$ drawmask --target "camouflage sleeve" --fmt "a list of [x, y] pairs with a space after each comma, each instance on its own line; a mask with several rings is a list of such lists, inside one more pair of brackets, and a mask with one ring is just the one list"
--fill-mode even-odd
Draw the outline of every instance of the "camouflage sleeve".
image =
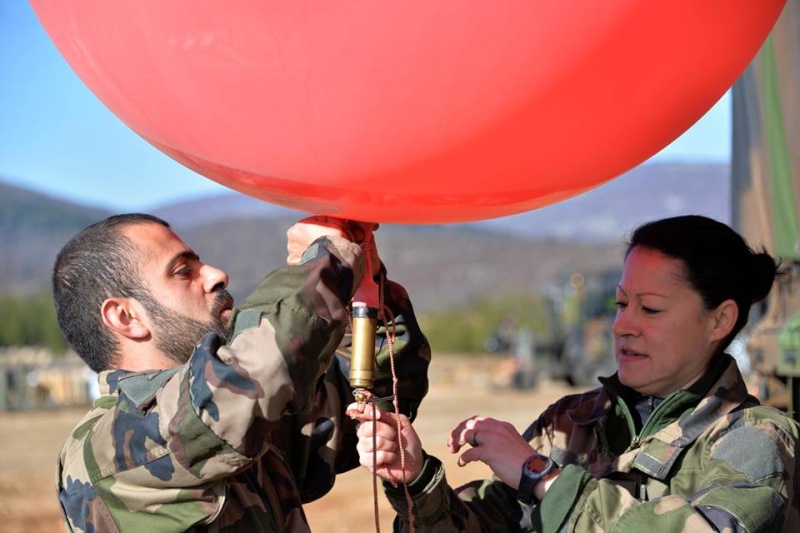
[[[567, 465], [539, 504], [530, 506], [518, 503], [515, 491], [497, 479], [472, 482], [455, 490], [448, 487], [445, 474], [438, 460], [428, 457], [421, 475], [410, 486], [416, 531], [457, 532], [505, 531], [577, 532], [612, 531], [620, 533], [637, 533], [641, 531], [693, 531], [764, 532], [783, 531], [787, 523], [796, 523], [800, 512], [797, 493], [797, 449], [800, 442], [798, 427], [792, 420], [770, 408], [756, 407], [735, 413], [732, 420], [719, 420], [720, 428], [709, 428], [707, 442], [698, 442], [687, 450], [681, 468], [697, 471], [691, 488], [672, 486], [673, 494], [657, 497], [644, 495], [640, 500], [614, 479], [592, 478], [585, 469], [575, 465]], [[395, 531], [410, 531], [405, 492], [384, 484], [386, 495], [396, 512]], [[531, 426], [535, 434], [541, 424], [535, 424]]]
[[180, 476], [176, 473], [163, 483], [169, 486], [187, 486], [224, 477], [249, 465], [271, 445], [269, 433], [278, 426], [284, 416], [310, 410], [316, 383], [330, 362], [347, 324], [346, 303], [351, 296], [354, 284], [363, 273], [363, 262], [358, 247], [342, 239], [317, 240], [303, 264], [280, 269], [270, 274], [236, 311], [231, 341], [226, 346], [201, 346], [179, 373], [162, 387], [157, 396], [161, 432], [176, 464], [171, 467], [185, 474]]
[[[352, 389], [349, 384], [349, 352], [351, 336], [348, 330], [340, 344], [337, 354], [317, 388], [311, 411], [287, 418], [274, 439], [294, 473], [304, 502], [312, 501], [326, 494], [333, 486], [336, 474], [358, 467], [356, 425], [344, 412], [347, 405], [353, 401]], [[430, 347], [417, 322], [408, 294], [401, 285], [389, 281], [386, 286], [384, 304], [393, 320], [387, 327], [380, 325], [376, 335], [376, 378], [372, 393], [379, 398], [393, 394], [392, 364], [389, 352], [393, 355], [400, 411], [413, 418], [428, 389], [427, 371], [430, 360]], [[390, 410], [395, 409], [390, 402], [384, 402], [382, 408]]]
[[410, 524], [407, 500], [402, 486], [394, 487], [384, 482], [384, 491], [396, 514], [393, 531], [404, 532], [415, 530], [421, 532], [476, 533], [486, 531], [535, 531], [532, 525], [532, 507], [520, 505], [516, 497], [516, 491], [498, 479], [490, 479], [471, 482], [456, 489], [449, 488], [443, 466], [436, 457], [427, 456], [422, 473], [408, 487], [412, 498], [413, 530]]
[[[797, 516], [798, 508], [796, 489], [796, 454], [800, 437], [797, 425], [787, 417], [767, 407], [755, 407], [736, 413], [736, 418], [726, 431], [721, 431], [709, 442], [696, 445], [698, 457], [685, 457], [683, 469], [696, 462], [698, 481], [692, 494], [685, 496], [674, 494], [642, 502], [608, 479], [589, 480], [580, 492], [569, 522], [569, 531], [611, 530], [621, 532], [637, 532], [653, 528], [656, 523], [659, 531], [699, 531], [769, 532], [782, 530], [788, 516]], [[548, 496], [559, 485], [560, 479], [553, 484], [542, 503], [542, 514], [547, 511]], [[561, 491], [557, 489], [553, 495], [553, 502]]]
[[[414, 528], [410, 524], [408, 505], [404, 489], [384, 482], [383, 487], [388, 500], [397, 514], [394, 524], [394, 531], [401, 532], [413, 531], [467, 533], [510, 531], [542, 531], [541, 515], [537, 511], [537, 505], [524, 505], [517, 498], [517, 491], [496, 477], [471, 482], [454, 489], [448, 485], [444, 468], [436, 457], [427, 456], [421, 473], [408, 487], [412, 500]], [[554, 407], [553, 405], [530, 426], [524, 437], [531, 439], [540, 434], [544, 419]]]

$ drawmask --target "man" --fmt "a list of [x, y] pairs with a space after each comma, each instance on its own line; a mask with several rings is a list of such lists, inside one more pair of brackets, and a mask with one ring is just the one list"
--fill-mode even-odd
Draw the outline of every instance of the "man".
[[[59, 460], [58, 495], [69, 529], [79, 531], [308, 531], [302, 504], [324, 495], [332, 486], [336, 474], [358, 466], [356, 426], [343, 412], [353, 395], [347, 380], [348, 304], [371, 262], [373, 278], [385, 275], [375, 250], [369, 263], [358, 243], [373, 244], [371, 226], [313, 217], [299, 222], [288, 231], [289, 265], [270, 274], [237, 310], [225, 288], [229, 279], [224, 272], [206, 264], [159, 218], [140, 214], [117, 215], [88, 227], [64, 246], [55, 263], [53, 282], [58, 321], [68, 341], [98, 375], [102, 394], [64, 444]], [[396, 322], [394, 347], [401, 409], [412, 417], [427, 389], [428, 345], [417, 324], [404, 289], [387, 282], [384, 300]], [[378, 353], [375, 395], [384, 397], [392, 392], [387, 346]]]

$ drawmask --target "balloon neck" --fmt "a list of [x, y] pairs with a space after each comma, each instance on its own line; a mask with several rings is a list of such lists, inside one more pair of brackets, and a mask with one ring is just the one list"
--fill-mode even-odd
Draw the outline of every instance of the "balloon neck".
[[362, 302], [368, 307], [374, 309], [379, 309], [379, 288], [372, 276], [372, 259], [368, 248], [364, 253], [365, 265], [365, 274], [354, 294], [352, 300], [354, 302]]
[[365, 277], [355, 292], [352, 299], [353, 302], [360, 302], [367, 307], [374, 309], [379, 308], [379, 288], [377, 283], [370, 277]]

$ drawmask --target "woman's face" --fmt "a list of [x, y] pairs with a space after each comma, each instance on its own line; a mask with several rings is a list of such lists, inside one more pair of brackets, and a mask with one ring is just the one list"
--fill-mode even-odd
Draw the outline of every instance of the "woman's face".
[[704, 309], [700, 295], [685, 278], [683, 262], [647, 248], [635, 247], [628, 254], [616, 294], [618, 309], [613, 326], [619, 380], [642, 394], [663, 397], [677, 390], [686, 388], [703, 376], [725, 328], [720, 329], [720, 309], [709, 311]]

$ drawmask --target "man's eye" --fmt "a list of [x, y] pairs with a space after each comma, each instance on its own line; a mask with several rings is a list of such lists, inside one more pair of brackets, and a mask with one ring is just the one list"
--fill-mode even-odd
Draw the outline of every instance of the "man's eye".
[[178, 276], [182, 277], [186, 277], [190, 275], [192, 268], [188, 266], [184, 266], [176, 271], [175, 274]]

